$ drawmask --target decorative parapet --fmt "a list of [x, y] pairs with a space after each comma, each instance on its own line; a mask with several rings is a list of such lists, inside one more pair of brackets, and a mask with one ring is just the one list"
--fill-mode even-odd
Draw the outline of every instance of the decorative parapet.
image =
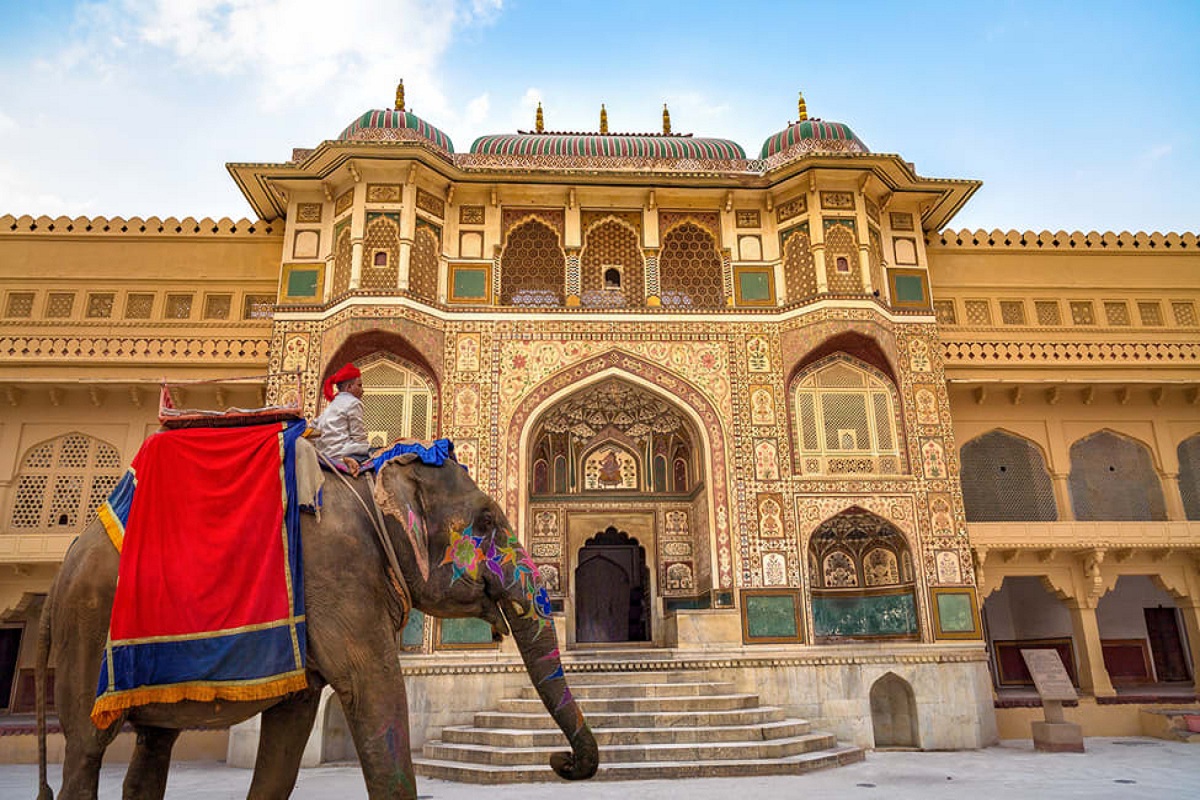
[[1077, 551], [1109, 548], [1117, 550], [1152, 550], [1200, 548], [1200, 521], [1087, 522], [1083, 521], [1059, 522], [968, 522], [968, 531], [972, 547], [993, 550], [1047, 550]]
[[265, 364], [270, 350], [269, 331], [261, 337], [119, 337], [54, 336], [38, 337], [0, 336], [0, 363], [8, 361], [67, 360], [77, 359], [90, 361], [95, 359], [142, 362], [149, 360], [189, 361], [211, 363], [215, 360], [226, 363], [233, 362]]
[[211, 236], [266, 237], [283, 235], [282, 225], [261, 220], [253, 221], [244, 218], [235, 221], [225, 217], [215, 221], [208, 217], [198, 220], [188, 216], [182, 220], [173, 217], [161, 218], [83, 217], [70, 218], [65, 216], [53, 218], [44, 215], [38, 217], [5, 215], [0, 217], [0, 235], [56, 235], [71, 234], [82, 235]]
[[1085, 342], [943, 341], [944, 357], [948, 367], [972, 364], [1017, 366], [1030, 364], [1081, 365], [1090, 363], [1125, 364], [1179, 365], [1192, 366], [1200, 363], [1200, 342]]
[[962, 229], [958, 231], [944, 230], [925, 239], [929, 249], [974, 248], [1000, 250], [1027, 250], [1063, 251], [1082, 250], [1120, 252], [1135, 250], [1195, 250], [1200, 248], [1200, 240], [1197, 233], [1097, 232], [1006, 231], [994, 230], [990, 231]]

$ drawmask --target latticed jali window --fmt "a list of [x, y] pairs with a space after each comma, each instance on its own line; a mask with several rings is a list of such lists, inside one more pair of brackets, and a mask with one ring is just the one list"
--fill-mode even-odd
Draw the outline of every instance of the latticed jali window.
[[565, 282], [565, 255], [560, 245], [558, 235], [553, 229], [539, 220], [530, 220], [515, 227], [508, 236], [501, 263], [501, 305], [561, 306], [564, 300]]
[[842, 294], [860, 294], [863, 290], [863, 286], [857, 238], [854, 229], [847, 222], [827, 226], [825, 232], [825, 248], [826, 280], [830, 292]]
[[784, 274], [788, 303], [795, 303], [817, 294], [818, 288], [815, 261], [811, 250], [807, 229], [797, 231], [788, 236], [784, 243]]
[[1166, 519], [1162, 488], [1149, 451], [1143, 444], [1107, 431], [1100, 431], [1074, 443], [1070, 450], [1071, 467], [1069, 485], [1072, 503], [1076, 519], [1083, 521], [1158, 521]]
[[840, 356], [822, 362], [799, 377], [794, 390], [795, 416], [800, 429], [797, 439], [799, 445], [801, 470], [803, 474], [895, 474], [900, 472], [900, 449], [895, 412], [897, 403], [891, 383], [848, 357]]
[[363, 246], [363, 259], [360, 284], [362, 288], [388, 291], [397, 289], [398, 283], [399, 240], [399, 214], [371, 213], [367, 217]]
[[332, 285], [332, 293], [335, 297], [348, 291], [350, 286], [351, 268], [353, 253], [350, 227], [348, 223], [343, 223], [335, 228], [334, 241], [334, 252], [335, 256]]
[[615, 220], [609, 220], [596, 225], [587, 232], [581, 257], [581, 299], [584, 306], [644, 306], [644, 282], [643, 261], [638, 234]]
[[1053, 521], [1058, 519], [1052, 484], [1041, 453], [1035, 445], [1019, 437], [1000, 431], [992, 431], [964, 445], [962, 449], [961, 477], [967, 521]]
[[436, 300], [438, 281], [440, 244], [439, 231], [436, 227], [418, 222], [413, 248], [410, 258], [409, 277], [409, 290], [416, 296], [431, 301]]
[[1190, 520], [1200, 520], [1200, 433], [1182, 442], [1177, 449], [1179, 464], [1179, 474], [1178, 479], [1186, 516]]
[[17, 476], [10, 525], [16, 532], [67, 532], [81, 530], [116, 485], [122, 474], [120, 453], [115, 448], [101, 441], [79, 433], [71, 433], [37, 445], [26, 454]]
[[409, 365], [396, 362], [384, 357], [369, 363], [362, 368], [364, 419], [371, 447], [382, 447], [404, 438], [427, 440], [434, 435], [433, 414], [433, 394], [430, 382], [419, 372]]
[[664, 307], [720, 308], [724, 306], [723, 265], [714, 236], [701, 227], [689, 222], [672, 229], [663, 237], [660, 255], [660, 275], [661, 297]]

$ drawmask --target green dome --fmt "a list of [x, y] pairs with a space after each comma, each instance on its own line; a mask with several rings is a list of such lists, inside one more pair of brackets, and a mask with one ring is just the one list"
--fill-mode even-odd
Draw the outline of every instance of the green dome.
[[409, 112], [395, 109], [367, 111], [355, 120], [336, 138], [340, 141], [382, 141], [412, 138], [424, 138], [437, 147], [449, 153], [454, 153], [453, 145], [449, 137], [441, 130]]

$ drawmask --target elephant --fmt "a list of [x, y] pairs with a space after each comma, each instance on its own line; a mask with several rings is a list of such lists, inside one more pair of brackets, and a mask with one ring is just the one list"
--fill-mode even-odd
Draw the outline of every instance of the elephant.
[[[262, 713], [260, 739], [249, 798], [283, 798], [295, 788], [302, 752], [316, 715], [322, 686], [331, 685], [343, 705], [370, 798], [417, 798], [409, 740], [408, 711], [397, 640], [406, 611], [402, 597], [406, 588], [413, 607], [435, 617], [479, 617], [491, 623], [495, 635], [513, 635], [530, 678], [572, 749], [553, 754], [549, 765], [568, 781], [593, 777], [599, 764], [597, 743], [566, 683], [546, 594], [534, 566], [499, 506], [452, 459], [433, 467], [405, 455], [355, 479], [326, 480], [321, 516], [302, 515], [301, 530], [307, 618], [307, 689], [269, 700], [159, 703], [135, 707], [107, 729], [97, 729], [90, 719], [115, 592], [119, 555], [100, 522], [93, 521], [70, 548], [49, 593], [39, 629], [37, 661], [39, 756], [39, 800], [53, 800], [46, 776], [44, 685], [48, 665], [56, 669], [55, 701], [66, 742], [61, 799], [96, 798], [102, 754], [126, 721], [136, 730], [136, 746], [122, 787], [126, 798], [161, 798], [165, 791], [172, 746], [183, 728], [226, 727]], [[379, 518], [391, 544], [404, 586], [393, 586], [386, 551], [369, 517]]]

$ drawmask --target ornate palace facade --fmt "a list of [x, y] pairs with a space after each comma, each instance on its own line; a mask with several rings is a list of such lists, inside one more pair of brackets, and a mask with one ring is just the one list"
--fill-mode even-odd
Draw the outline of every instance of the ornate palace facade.
[[[401, 92], [394, 108], [366, 112], [336, 137], [279, 164], [229, 164], [258, 221], [0, 218], [0, 391], [0, 611], [0, 707], [26, 708], [34, 618], [64, 550], [155, 425], [158, 381], [274, 375], [269, 379], [184, 386], [175, 402], [202, 408], [294, 401], [298, 375], [303, 407], [316, 415], [322, 378], [349, 360], [362, 367], [372, 439], [450, 437], [477, 482], [505, 506], [552, 592], [566, 654], [644, 651], [684, 664], [719, 658], [741, 682], [861, 743], [968, 748], [1023, 731], [1028, 679], [1015, 652], [1032, 642], [1059, 649], [1085, 695], [1080, 711], [1091, 732], [1127, 732], [1136, 704], [1192, 695], [1200, 644], [1200, 255], [1196, 235], [955, 232], [946, 227], [980, 183], [922, 177], [900, 156], [871, 152], [848, 127], [805, 115], [767, 139], [754, 159], [734, 142], [673, 133], [665, 108], [661, 134], [608, 133], [561, 133], [534, 131], [482, 137], [461, 154], [442, 131], [405, 110]], [[468, 626], [419, 619], [405, 634], [418, 681], [480, 669], [478, 646], [501, 675], [518, 668]], [[876, 707], [904, 707], [912, 727], [889, 743], [872, 730]]]

